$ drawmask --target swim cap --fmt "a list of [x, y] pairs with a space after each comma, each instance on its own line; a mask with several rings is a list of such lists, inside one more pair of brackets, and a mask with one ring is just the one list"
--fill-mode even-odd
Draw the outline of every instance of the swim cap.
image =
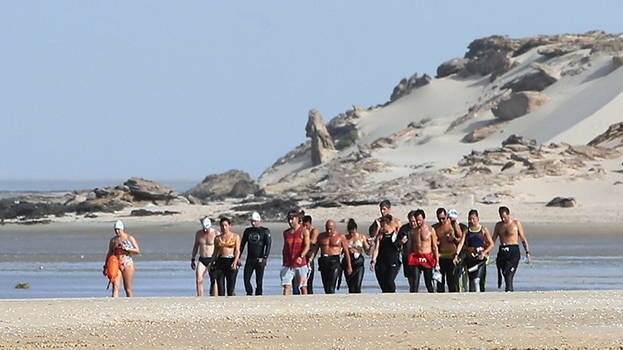
[[453, 218], [451, 219], [456, 219], [458, 216], [458, 211], [455, 209], [449, 209], [447, 213], [448, 217]]
[[211, 220], [207, 217], [204, 218], [200, 220], [201, 224], [204, 229], [209, 229], [212, 225]]
[[117, 220], [114, 225], [114, 229], [119, 229], [123, 230], [124, 229], [124, 225], [122, 221], [121, 220]]
[[251, 220], [254, 221], [261, 221], [261, 217], [259, 213], [257, 212], [253, 212], [251, 216]]

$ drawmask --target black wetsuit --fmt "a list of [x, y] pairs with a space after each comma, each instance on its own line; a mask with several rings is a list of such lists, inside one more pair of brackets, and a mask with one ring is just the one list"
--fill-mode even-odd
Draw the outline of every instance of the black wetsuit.
[[342, 272], [340, 260], [340, 255], [321, 255], [318, 260], [318, 270], [320, 271], [324, 289], [325, 294], [334, 294], [337, 286], [337, 282]]
[[442, 281], [437, 283], [437, 292], [441, 293], [445, 291], [445, 284], [447, 284], [449, 292], [458, 292], [459, 288], [458, 281], [458, 277], [459, 271], [457, 267], [454, 263], [452, 258], [441, 258], [440, 256], [439, 262], [440, 272], [442, 275]]
[[309, 266], [309, 276], [307, 282], [307, 293], [309, 294], [313, 294], [313, 285], [314, 275], [316, 270], [315, 259], [310, 259], [308, 260]]
[[253, 287], [251, 283], [251, 276], [255, 271], [256, 283], [255, 295], [262, 295], [263, 291], [263, 277], [265, 266], [265, 262], [269, 255], [272, 241], [270, 230], [264, 227], [250, 227], [245, 229], [241, 242], [241, 256], [246, 244], [248, 247], [248, 251], [244, 271], [244, 283], [247, 296], [248, 295], [253, 295]]
[[[348, 275], [349, 274], [344, 273], [345, 279], [348, 285], [349, 293], [361, 293], [361, 288], [365, 270], [365, 260], [361, 252], [356, 259], [354, 254], [350, 254], [351, 264], [352, 270], [352, 274]], [[345, 259], [342, 259], [342, 265], [344, 272], [346, 269], [346, 264]]]
[[219, 257], [215, 263], [215, 277], [217, 281], [218, 296], [224, 296], [226, 291], [228, 296], [235, 296], [235, 286], [238, 269], [236, 268], [232, 268], [231, 265], [234, 261], [234, 257]]
[[482, 226], [477, 232], [470, 229], [466, 232], [466, 238], [467, 254], [464, 261], [468, 273], [469, 281], [469, 291], [474, 292], [478, 291], [483, 292], [485, 291], [486, 277], [486, 259], [480, 260], [474, 257], [471, 252], [474, 252], [480, 249], [484, 250], [485, 246], [485, 238]]
[[513, 285], [513, 279], [519, 263], [521, 255], [520, 254], [520, 250], [518, 244], [501, 245], [496, 259], [496, 263], [498, 272], [498, 288], [502, 287], [501, 286], [502, 275], [505, 283], [505, 291], [509, 292], [514, 290]]
[[[408, 265], [408, 253], [409, 255], [408, 249], [403, 248], [401, 254], [401, 258], [403, 266], [403, 272], [404, 276], [407, 280], [409, 285], [409, 291], [414, 290], [415, 286], [415, 280], [413, 277], [413, 266]], [[411, 236], [412, 228], [409, 222], [401, 226], [399, 230], [399, 234], [406, 235], [409, 239], [406, 245], [407, 247], [411, 247]]]
[[405, 235], [390, 233], [388, 234], [382, 234], [379, 246], [379, 250], [375, 267], [376, 278], [383, 293], [394, 293], [396, 289], [395, 280], [400, 268], [401, 262], [400, 252], [402, 247], [400, 240]]

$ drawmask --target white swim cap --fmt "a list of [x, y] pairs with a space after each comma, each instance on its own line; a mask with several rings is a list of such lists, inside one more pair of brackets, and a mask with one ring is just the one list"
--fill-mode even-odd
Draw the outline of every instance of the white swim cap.
[[204, 229], [209, 229], [212, 225], [211, 220], [207, 217], [206, 217], [201, 220], [200, 219], [201, 224]]
[[454, 219], [458, 218], [458, 211], [455, 209], [449, 209], [447, 213], [449, 215], [447, 216]]
[[257, 212], [253, 212], [251, 216], [251, 220], [254, 221], [260, 221], [262, 220], [260, 214]]
[[121, 220], [117, 220], [114, 225], [114, 229], [119, 229], [123, 230], [124, 229], [124, 225], [122, 221]]

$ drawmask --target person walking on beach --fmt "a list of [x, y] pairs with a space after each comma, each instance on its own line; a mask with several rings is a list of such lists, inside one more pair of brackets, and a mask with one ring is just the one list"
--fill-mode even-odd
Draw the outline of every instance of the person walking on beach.
[[480, 224], [478, 211], [472, 208], [468, 214], [469, 227], [467, 232], [463, 238], [467, 247], [467, 252], [465, 260], [465, 265], [468, 273], [469, 283], [469, 292], [484, 292], [486, 284], [486, 267], [488, 254], [495, 246], [488, 229]]
[[300, 213], [294, 209], [288, 212], [287, 217], [289, 228], [283, 232], [283, 236], [284, 244], [282, 252], [283, 259], [282, 268], [280, 274], [281, 284], [283, 288], [283, 294], [288, 295], [291, 293], [293, 284], [298, 285], [302, 294], [307, 294], [307, 289], [306, 285], [308, 269], [306, 256], [310, 248], [310, 233], [300, 222]]
[[[214, 277], [212, 272], [209, 271], [213, 260], [212, 258], [215, 249], [214, 244], [217, 233], [212, 227], [211, 220], [206, 217], [200, 220], [202, 227], [203, 228], [196, 233], [191, 255], [191, 269], [195, 271], [197, 296], [204, 296], [204, 278], [207, 271], [210, 279], [210, 295], [216, 295], [216, 286]], [[195, 256], [199, 253], [199, 264], [196, 263]]]
[[243, 233], [240, 250], [242, 254], [248, 242], [248, 251], [244, 269], [244, 284], [247, 295], [253, 295], [253, 286], [251, 282], [251, 276], [255, 272], [256, 284], [255, 295], [263, 295], [263, 279], [264, 271], [270, 252], [272, 240], [270, 231], [268, 228], [261, 226], [261, 217], [259, 213], [253, 212], [251, 216], [251, 227], [246, 228]]
[[117, 274], [117, 278], [112, 283], [113, 287], [112, 292], [112, 297], [119, 297], [119, 292], [121, 279], [123, 280], [123, 284], [126, 296], [129, 297], [134, 297], [132, 281], [135, 273], [135, 268], [132, 255], [140, 254], [140, 248], [136, 239], [125, 231], [124, 223], [119, 219], [114, 225], [115, 236], [110, 239], [105, 262], [103, 269], [103, 274], [106, 275], [108, 261], [110, 256], [114, 255], [117, 257], [121, 274]]
[[411, 271], [412, 267], [408, 263], [408, 256], [409, 252], [412, 242], [412, 232], [416, 225], [415, 220], [413, 216], [416, 211], [412, 210], [407, 215], [408, 222], [400, 227], [398, 233], [403, 236], [407, 236], [407, 242], [403, 245], [403, 249], [401, 251], [401, 259], [403, 266], [403, 273], [408, 282], [409, 290], [412, 290], [414, 287], [414, 281], [413, 276]]
[[[312, 217], [309, 215], [303, 215], [302, 220], [302, 224], [310, 233], [310, 248], [307, 257], [308, 265], [309, 273], [308, 271], [307, 288], [307, 294], [313, 294], [313, 283], [315, 271], [316, 270], [314, 261], [315, 257], [314, 253], [317, 242], [317, 238], [319, 234], [319, 230], [313, 227], [312, 221]], [[295, 294], [301, 293], [298, 291], [298, 286], [295, 289]]]
[[[438, 223], [432, 225], [435, 231], [437, 238], [439, 254], [439, 265], [442, 276], [442, 281], [437, 284], [437, 292], [445, 292], [445, 284], [447, 284], [449, 292], [458, 292], [459, 287], [457, 277], [458, 252], [461, 250], [463, 244], [462, 235], [462, 230], [456, 221], [451, 221], [449, 217], [450, 213], [443, 208], [438, 208], [436, 212]], [[458, 215], [453, 208], [452, 216]]]
[[415, 220], [415, 227], [412, 232], [412, 243], [408, 257], [408, 262], [412, 269], [413, 286], [410, 292], [418, 292], [420, 276], [423, 272], [426, 287], [429, 293], [434, 293], [433, 280], [433, 269], [438, 269], [438, 259], [437, 236], [434, 229], [425, 223], [425, 212], [421, 209], [417, 209], [413, 214], [413, 220]]
[[[351, 274], [345, 274], [345, 278], [349, 289], [349, 293], [361, 293], [361, 288], [365, 270], [365, 262], [363, 253], [369, 254], [370, 250], [370, 246], [366, 238], [357, 231], [358, 227], [354, 219], [348, 219], [347, 228], [348, 232], [346, 236], [348, 247], [348, 254], [350, 259], [352, 270]], [[345, 271], [346, 258], [344, 257], [342, 261], [342, 265]]]
[[352, 270], [350, 256], [348, 253], [348, 245], [345, 235], [337, 231], [335, 222], [332, 220], [328, 220], [325, 225], [325, 231], [319, 234], [317, 240], [318, 245], [314, 249], [314, 255], [318, 249], [320, 254], [318, 265], [322, 280], [325, 294], [334, 294], [337, 286], [338, 280], [340, 278], [342, 271], [340, 259], [340, 255], [344, 252], [345, 268], [346, 275], [352, 275]]
[[238, 265], [240, 254], [240, 235], [231, 231], [231, 220], [225, 217], [221, 217], [220, 224], [221, 234], [215, 238], [215, 265], [214, 272], [217, 283], [218, 295], [223, 297], [226, 292], [228, 296], [234, 296], [236, 279], [238, 271]]
[[[468, 278], [467, 273], [465, 267], [464, 261], [466, 254], [466, 247], [463, 239], [461, 239], [462, 243], [461, 249], [457, 249], [457, 261], [455, 274], [456, 274], [457, 287], [457, 291], [462, 292], [468, 290]], [[448, 218], [450, 219], [452, 226], [458, 225], [461, 231], [461, 235], [464, 236], [468, 230], [468, 226], [458, 221], [458, 211], [454, 209], [448, 209]]]
[[510, 215], [510, 211], [508, 207], [503, 206], [499, 208], [499, 215], [501, 219], [495, 226], [493, 236], [494, 243], [499, 236], [500, 242], [500, 246], [496, 260], [498, 275], [498, 288], [501, 288], [501, 280], [503, 275], [505, 286], [505, 292], [511, 292], [514, 290], [513, 281], [520, 259], [520, 252], [518, 242], [520, 238], [527, 258], [527, 262], [530, 263], [531, 259], [528, 242], [523, 226], [520, 221], [512, 219]]
[[370, 265], [370, 269], [374, 271], [379, 285], [383, 293], [394, 293], [396, 289], [395, 280], [400, 268], [401, 263], [400, 254], [402, 247], [407, 241], [407, 236], [398, 234], [397, 229], [394, 224], [395, 221], [391, 215], [385, 215], [378, 220], [379, 230], [375, 237], [375, 245]]
[[379, 206], [381, 217], [377, 218], [369, 227], [369, 235], [374, 241], [380, 230], [380, 221], [382, 217], [386, 216], [390, 216], [392, 219], [391, 226], [393, 226], [391, 229], [392, 232], [398, 232], [401, 226], [400, 220], [396, 217], [392, 216], [391, 211], [391, 202], [387, 199], [380, 202]]

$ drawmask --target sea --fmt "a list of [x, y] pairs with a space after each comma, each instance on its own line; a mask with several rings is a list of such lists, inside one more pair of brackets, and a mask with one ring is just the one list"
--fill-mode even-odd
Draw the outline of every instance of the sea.
[[[110, 290], [106, 290], [107, 279], [101, 274], [108, 243], [113, 234], [109, 223], [68, 223], [36, 226], [0, 225], [0, 299], [103, 297], [110, 296]], [[531, 264], [521, 263], [515, 276], [515, 290], [523, 291], [623, 289], [623, 257], [620, 253], [623, 237], [614, 225], [564, 224], [532, 224], [524, 222], [534, 260]], [[199, 229], [198, 224], [187, 223], [151, 224], [127, 223], [127, 229], [139, 242], [142, 253], [134, 258], [137, 269], [134, 282], [135, 296], [195, 296], [194, 272], [190, 269], [190, 256], [195, 232]], [[279, 270], [281, 266], [282, 232], [286, 227], [285, 223], [266, 224], [273, 233], [273, 244], [264, 280], [264, 294], [280, 294]], [[488, 267], [486, 292], [498, 292], [496, 267], [494, 261], [498, 248], [494, 248]], [[363, 283], [363, 293], [376, 293], [380, 291], [373, 272], [366, 270]], [[396, 279], [397, 292], [408, 293], [408, 284], [401, 271]], [[236, 283], [236, 295], [245, 295], [241, 270]], [[314, 293], [323, 293], [321, 279], [318, 271], [315, 276]], [[347, 288], [344, 280], [338, 293], [347, 293]], [[26, 289], [14, 288], [22, 282], [31, 286]], [[241, 233], [245, 227], [235, 226], [233, 231]], [[420, 292], [426, 291], [421, 278]], [[492, 229], [493, 223], [484, 224]]]

